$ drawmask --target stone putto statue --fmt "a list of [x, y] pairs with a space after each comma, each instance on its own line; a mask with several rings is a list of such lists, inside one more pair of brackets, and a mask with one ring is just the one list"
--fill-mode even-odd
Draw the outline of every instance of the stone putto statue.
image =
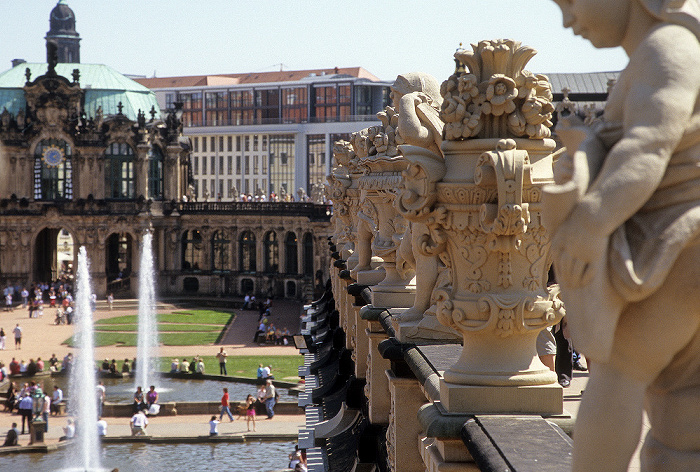
[[544, 206], [552, 237], [554, 263], [575, 345], [592, 361], [591, 375], [582, 401], [574, 433], [574, 471], [625, 471], [639, 440], [644, 406], [652, 426], [642, 451], [642, 471], [700, 470], [700, 382], [700, 293], [697, 288], [700, 277], [700, 193], [700, 101], [700, 3], [696, 0], [624, 0], [593, 2], [555, 0], [563, 12], [564, 25], [582, 33], [596, 48], [622, 46], [630, 60], [609, 95], [603, 118], [591, 128], [570, 117], [557, 132], [568, 149], [555, 168], [556, 185], [545, 191]]

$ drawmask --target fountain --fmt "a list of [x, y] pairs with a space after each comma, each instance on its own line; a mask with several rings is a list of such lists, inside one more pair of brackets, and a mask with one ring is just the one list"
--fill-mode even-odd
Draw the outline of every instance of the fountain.
[[79, 251], [78, 262], [76, 296], [74, 345], [77, 349], [74, 362], [71, 368], [70, 375], [71, 392], [83, 392], [82, 395], [73, 395], [74, 400], [80, 398], [80, 401], [69, 402], [69, 414], [76, 419], [79, 430], [73, 446], [79, 449], [77, 454], [67, 454], [66, 459], [69, 470], [103, 470], [100, 463], [99, 442], [97, 431], [97, 418], [98, 410], [95, 392], [96, 380], [94, 350], [93, 314], [91, 306], [91, 296], [92, 292], [87, 253], [85, 247], [81, 246]]
[[135, 375], [136, 381], [136, 386], [142, 386], [146, 391], [153, 383], [152, 376], [156, 370], [154, 363], [157, 358], [158, 334], [156, 319], [155, 281], [152, 242], [153, 237], [151, 231], [146, 231], [143, 238], [140, 262], [139, 285], [138, 324], [137, 355], [137, 363]]

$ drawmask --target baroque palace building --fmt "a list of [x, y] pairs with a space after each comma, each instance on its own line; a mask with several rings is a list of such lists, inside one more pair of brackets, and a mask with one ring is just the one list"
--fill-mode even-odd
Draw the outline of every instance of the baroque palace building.
[[[328, 260], [326, 247], [332, 210], [316, 189], [318, 205], [311, 201], [217, 201], [213, 198], [196, 198], [196, 175], [208, 174], [198, 164], [211, 158], [222, 171], [220, 154], [204, 153], [210, 141], [218, 151], [239, 141], [220, 133], [213, 142], [205, 129], [200, 136], [187, 136], [194, 110], [184, 95], [167, 100], [164, 113], [153, 91], [104, 65], [80, 63], [79, 36], [75, 27], [75, 16], [65, 0], [60, 0], [50, 14], [46, 64], [13, 60], [13, 67], [0, 75], [0, 285], [17, 287], [71, 276], [80, 246], [87, 247], [95, 293], [101, 297], [111, 292], [125, 296], [135, 296], [141, 242], [146, 230], [152, 230], [158, 289], [161, 295], [188, 294], [242, 295], [248, 293], [309, 299], [317, 282], [327, 276]], [[250, 131], [259, 140], [253, 144], [241, 133], [242, 149], [259, 150], [260, 166], [255, 180], [244, 180], [240, 187], [255, 185], [267, 188], [265, 179], [291, 191], [304, 180], [285, 176], [281, 181], [272, 169], [281, 164], [288, 135]], [[296, 171], [306, 165], [295, 159], [296, 148], [287, 151], [288, 165]], [[229, 164], [230, 185], [234, 185], [230, 162], [235, 154], [223, 154]], [[217, 182], [210, 194], [222, 189]]]

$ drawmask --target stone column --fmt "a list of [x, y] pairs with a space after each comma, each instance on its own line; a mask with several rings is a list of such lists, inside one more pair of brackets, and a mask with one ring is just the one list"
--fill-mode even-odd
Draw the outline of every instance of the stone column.
[[144, 199], [149, 197], [148, 188], [149, 164], [149, 158], [148, 153], [150, 149], [151, 145], [146, 143], [139, 143], [136, 147], [135, 166], [136, 188], [136, 199], [143, 195]]
[[179, 145], [168, 145], [164, 156], [163, 181], [163, 197], [165, 201], [175, 200], [178, 201], [181, 197], [179, 189], [183, 188], [182, 180], [187, 179], [186, 175], [180, 175], [180, 156], [183, 148]]
[[387, 431], [387, 448], [389, 463], [393, 471], [408, 472], [425, 472], [425, 466], [421, 458], [419, 445], [422, 428], [417, 415], [419, 409], [426, 401], [420, 387], [420, 383], [414, 378], [404, 378], [395, 376], [391, 370], [384, 371], [388, 379], [391, 401], [389, 419], [389, 427]]
[[366, 329], [366, 334], [369, 342], [365, 391], [365, 395], [368, 400], [368, 414], [370, 422], [374, 424], [389, 424], [390, 399], [389, 384], [386, 373], [391, 367], [390, 361], [382, 357], [379, 353], [378, 347], [380, 343], [388, 338], [380, 323], [375, 320], [370, 320]]

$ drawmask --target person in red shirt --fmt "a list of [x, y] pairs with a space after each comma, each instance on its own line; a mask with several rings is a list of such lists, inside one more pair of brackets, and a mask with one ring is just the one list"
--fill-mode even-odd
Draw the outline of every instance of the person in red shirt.
[[233, 416], [230, 410], [229, 403], [229, 397], [228, 388], [223, 388], [223, 395], [221, 399], [221, 411], [219, 421], [223, 418], [224, 414], [227, 414], [231, 422], [235, 421], [234, 420]]

